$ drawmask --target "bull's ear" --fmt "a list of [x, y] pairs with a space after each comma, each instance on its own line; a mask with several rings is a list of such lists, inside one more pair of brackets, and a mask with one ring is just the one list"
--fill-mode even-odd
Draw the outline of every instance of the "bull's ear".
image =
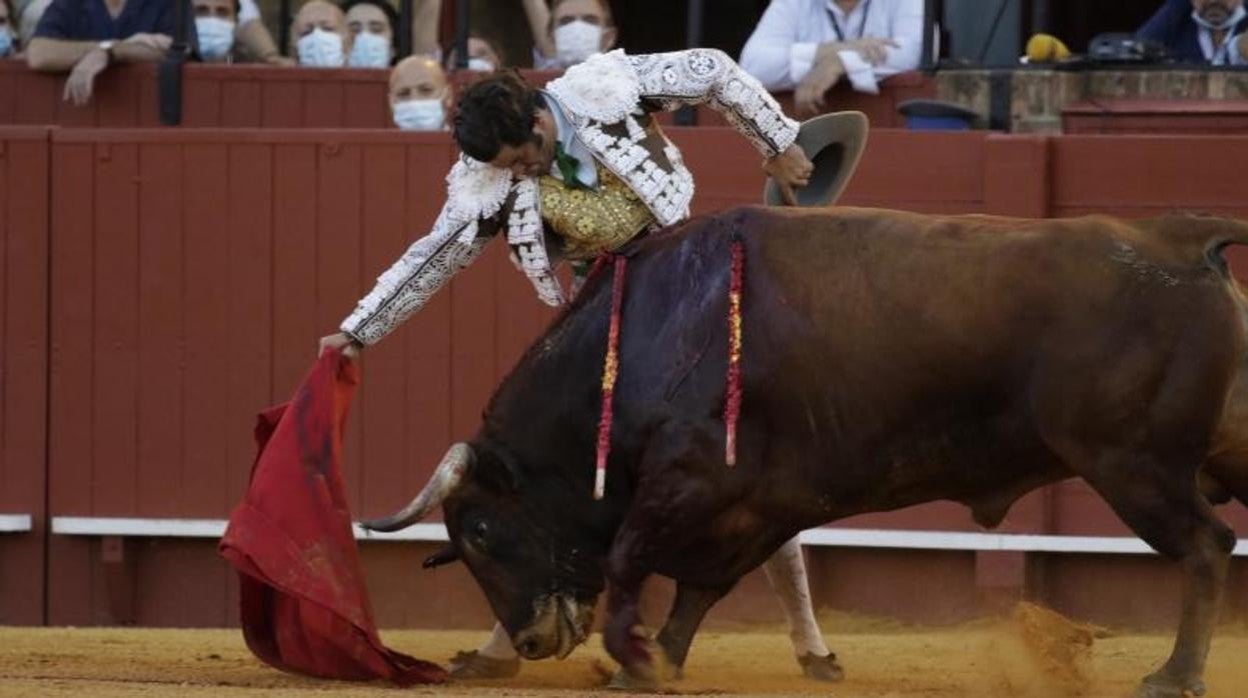
[[437, 552], [424, 560], [422, 564], [422, 568], [427, 569], [432, 569], [459, 560], [459, 554], [457, 549], [452, 545], [447, 545]]

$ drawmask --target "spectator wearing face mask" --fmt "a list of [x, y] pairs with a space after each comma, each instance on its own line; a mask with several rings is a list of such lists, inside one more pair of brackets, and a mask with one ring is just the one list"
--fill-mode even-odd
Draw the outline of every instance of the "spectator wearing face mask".
[[234, 48], [239, 6], [235, 0], [192, 0], [192, 5], [195, 16], [195, 23], [200, 49], [200, 56], [203, 61], [211, 63], [226, 63], [235, 61]]
[[0, 0], [0, 58], [15, 57], [19, 52], [19, 47], [15, 30], [15, 19], [16, 13], [8, 0]]
[[32, 69], [47, 72], [69, 71], [63, 97], [77, 106], [85, 104], [91, 99], [96, 77], [112, 64], [122, 62], [153, 62], [161, 60], [173, 41], [175, 2], [185, 2], [186, 36], [192, 52], [197, 51], [197, 37], [189, 0], [52, 0], [42, 16], [26, 52], [27, 63]]
[[[470, 36], [468, 40], [468, 70], [478, 72], [492, 72], [504, 66], [500, 52], [495, 43], [482, 37]], [[454, 46], [449, 53], [445, 67], [449, 71], [454, 71], [458, 67], [456, 50]]]
[[348, 30], [352, 43], [352, 48], [347, 60], [347, 66], [365, 68], [386, 68], [390, 66], [398, 52], [395, 28], [399, 21], [397, 13], [393, 7], [384, 0], [348, 0], [342, 4]]
[[291, 37], [299, 65], [305, 67], [343, 67], [352, 46], [346, 27], [345, 15], [340, 8], [324, 0], [310, 0], [301, 6], [292, 23]]
[[451, 103], [451, 93], [446, 74], [436, 60], [422, 56], [411, 56], [399, 62], [390, 73], [389, 96], [394, 123], [399, 129], [407, 131], [437, 131], [446, 129], [446, 115]]
[[1248, 13], [1245, 9], [1243, 0], [1168, 0], [1137, 33], [1137, 38], [1159, 42], [1167, 46], [1177, 60], [1188, 63], [1216, 65], [1248, 65]]
[[617, 34], [607, 0], [552, 0], [549, 10], [544, 0], [524, 0], [524, 6], [535, 41], [534, 56], [534, 67], [538, 69], [563, 69], [582, 62], [593, 55], [607, 51], [614, 46]]

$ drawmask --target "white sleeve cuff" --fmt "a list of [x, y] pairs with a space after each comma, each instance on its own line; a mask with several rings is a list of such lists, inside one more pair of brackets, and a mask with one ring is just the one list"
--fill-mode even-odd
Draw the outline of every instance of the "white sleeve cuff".
[[789, 77], [794, 85], [800, 83], [813, 67], [819, 44], [812, 42], [794, 43], [790, 46], [789, 59]]

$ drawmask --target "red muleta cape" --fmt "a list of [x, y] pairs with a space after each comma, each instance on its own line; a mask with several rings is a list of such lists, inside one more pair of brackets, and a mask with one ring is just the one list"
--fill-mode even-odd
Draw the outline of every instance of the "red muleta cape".
[[448, 676], [440, 666], [385, 648], [378, 636], [365, 586], [340, 469], [342, 440], [348, 407], [359, 379], [356, 365], [336, 351], [323, 353], [290, 402], [259, 414], [255, 434], [259, 450], [245, 497], [233, 512], [218, 551], [239, 571], [242, 627], [248, 648], [261, 660], [282, 670], [325, 678], [353, 680], [387, 679], [401, 685], [441, 682]]

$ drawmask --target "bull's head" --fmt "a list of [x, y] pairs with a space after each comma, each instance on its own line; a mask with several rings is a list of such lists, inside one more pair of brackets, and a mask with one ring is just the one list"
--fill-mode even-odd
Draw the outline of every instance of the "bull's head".
[[387, 518], [361, 523], [368, 529], [391, 532], [413, 524], [440, 504], [443, 508], [451, 545], [425, 563], [428, 567], [457, 558], [465, 562], [521, 655], [533, 660], [554, 655], [562, 658], [588, 637], [595, 600], [604, 585], [601, 561], [607, 548], [593, 523], [570, 511], [567, 482], [520, 467], [502, 448], [461, 443], [452, 446], [424, 489], [402, 510]]

